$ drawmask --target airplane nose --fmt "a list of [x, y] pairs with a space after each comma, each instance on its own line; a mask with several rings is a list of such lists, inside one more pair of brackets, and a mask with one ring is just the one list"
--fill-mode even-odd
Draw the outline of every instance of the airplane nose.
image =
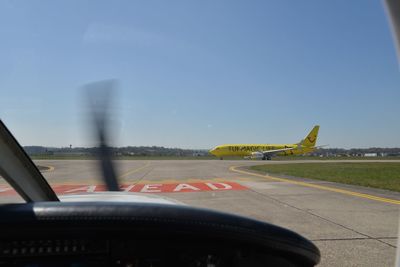
[[213, 149], [209, 150], [209, 153], [213, 155], [216, 155], [214, 154], [215, 150], [216, 149]]

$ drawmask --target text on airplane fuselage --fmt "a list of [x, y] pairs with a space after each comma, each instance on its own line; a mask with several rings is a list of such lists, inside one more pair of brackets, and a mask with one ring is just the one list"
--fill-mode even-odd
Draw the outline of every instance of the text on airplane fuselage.
[[263, 151], [276, 149], [276, 147], [272, 146], [228, 146], [228, 150], [232, 152], [237, 152], [241, 151], [248, 152]]

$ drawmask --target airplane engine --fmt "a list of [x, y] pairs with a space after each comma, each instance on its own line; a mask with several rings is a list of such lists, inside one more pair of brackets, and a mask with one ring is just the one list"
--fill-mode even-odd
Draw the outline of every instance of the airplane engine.
[[262, 159], [264, 156], [264, 154], [260, 152], [252, 152], [251, 154], [251, 158], [256, 159]]

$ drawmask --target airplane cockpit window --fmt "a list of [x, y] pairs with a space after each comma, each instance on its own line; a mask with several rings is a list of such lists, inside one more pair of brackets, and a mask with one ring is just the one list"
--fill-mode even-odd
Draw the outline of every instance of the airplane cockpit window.
[[0, 1], [0, 266], [214, 266], [394, 266], [397, 257], [400, 192], [399, 84], [400, 4], [396, 0], [373, 1], [358, 0], [348, 1], [169, 1], [87, 0], [79, 1]]

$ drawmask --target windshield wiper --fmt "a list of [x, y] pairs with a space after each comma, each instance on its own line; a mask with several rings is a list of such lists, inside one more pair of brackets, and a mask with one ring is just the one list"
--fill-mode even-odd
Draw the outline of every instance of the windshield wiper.
[[0, 174], [21, 196], [26, 202], [45, 201], [59, 201], [57, 196], [31, 159], [17, 141], [1, 120], [0, 121]]

